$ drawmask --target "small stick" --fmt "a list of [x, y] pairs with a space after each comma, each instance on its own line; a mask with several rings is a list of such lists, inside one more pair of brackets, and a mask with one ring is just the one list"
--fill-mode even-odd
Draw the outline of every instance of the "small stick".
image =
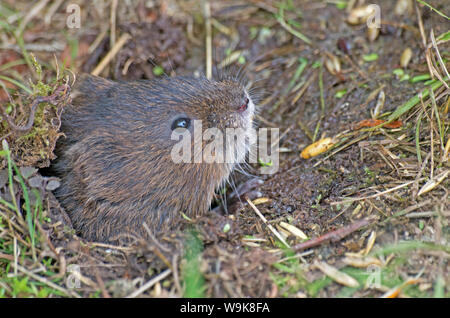
[[88, 54], [92, 54], [102, 42], [106, 36], [108, 31], [107, 27], [103, 27], [100, 32], [97, 36], [96, 38], [89, 47], [88, 50]]
[[[437, 45], [435, 38], [433, 28], [430, 32], [430, 37], [432, 42], [432, 46], [434, 49], [439, 60], [441, 69], [445, 74], [447, 78], [450, 78], [450, 74], [449, 74], [444, 62], [443, 61], [438, 48]], [[445, 85], [448, 90], [449, 88], [449, 87], [445, 81], [441, 78], [438, 79]]]
[[422, 17], [420, 10], [415, 0], [414, 2], [414, 6], [416, 13], [418, 21], [419, 28], [422, 41], [423, 48], [427, 51], [425, 51], [425, 56], [430, 75], [433, 80], [434, 78], [435, 72], [433, 72], [432, 63], [431, 61], [430, 50], [427, 50], [427, 41], [424, 28]]
[[[66, 273], [66, 261], [63, 255], [57, 251], [57, 250], [52, 243], [47, 233], [42, 227], [39, 222], [36, 222], [35, 224], [41, 235], [45, 240], [48, 246], [58, 259], [59, 261], [59, 273], [52, 276], [51, 277], [52, 280], [57, 279], [63, 278]], [[48, 208], [50, 204], [48, 201]], [[50, 211], [49, 207], [47, 211]]]
[[103, 281], [102, 277], [101, 277], [97, 267], [94, 266], [94, 271], [95, 277], [97, 281], [97, 283], [101, 291], [103, 298], [112, 298], [105, 287], [104, 281]]
[[304, 93], [309, 87], [315, 79], [317, 75], [317, 72], [314, 72], [313, 74], [308, 80], [297, 94], [292, 100], [291, 102], [291, 106], [292, 106], [302, 97]]
[[267, 220], [253, 203], [250, 199], [247, 198], [246, 200], [253, 209], [258, 216], [260, 217], [263, 222], [276, 237], [287, 247], [290, 248], [290, 246], [283, 238], [274, 227], [270, 224], [269, 224]]
[[309, 248], [315, 247], [321, 245], [330, 241], [335, 242], [339, 241], [350, 234], [370, 224], [372, 222], [367, 218], [358, 221], [353, 223], [349, 225], [323, 235], [305, 242], [296, 245], [292, 247], [293, 252], [297, 252]]
[[433, 211], [426, 211], [422, 212], [413, 212], [405, 215], [406, 218], [422, 218], [431, 217], [435, 215], [437, 215], [437, 213]]
[[414, 3], [414, 5], [418, 21], [419, 29], [422, 41], [423, 48], [426, 49], [427, 45], [427, 42], [423, 24], [422, 16], [420, 10], [415, 0]]
[[111, 61], [122, 47], [126, 44], [131, 37], [128, 33], [124, 33], [115, 44], [107, 54], [97, 66], [91, 73], [91, 75], [93, 75], [98, 76]]
[[5, 259], [10, 261], [14, 261], [14, 256], [13, 256], [9, 254], [0, 253], [0, 259]]
[[172, 272], [170, 269], [166, 269], [166, 270], [157, 276], [152, 279], [142, 286], [137, 290], [132, 293], [125, 298], [134, 298], [138, 296], [145, 291], [150, 288], [157, 283], [165, 278]]
[[174, 284], [180, 296], [181, 294], [182, 296], [183, 292], [182, 287], [181, 287], [179, 279], [177, 262], [178, 260], [178, 254], [174, 254], [173, 258], [172, 259], [172, 266], [173, 274]]
[[305, 124], [299, 119], [297, 122], [297, 123], [300, 128], [311, 141], [312, 143], [313, 137], [313, 136], [311, 132]]
[[347, 54], [345, 54], [345, 57], [347, 61], [351, 64], [353, 68], [355, 68], [357, 72], [358, 72], [360, 76], [366, 80], [369, 80], [369, 76], [359, 67], [357, 63], [354, 62], [351, 57]]
[[42, 0], [37, 3], [29, 10], [27, 14], [21, 22], [16, 32], [18, 33], [15, 33], [19, 36], [22, 34], [26, 27], [29, 22], [46, 6], [49, 1], [50, 0]]
[[125, 252], [130, 252], [134, 250], [134, 248], [132, 247], [128, 247], [112, 245], [103, 243], [98, 243], [96, 242], [89, 245], [90, 248], [100, 247], [101, 248], [113, 249]]
[[417, 204], [411, 206], [407, 208], [393, 214], [391, 215], [393, 216], [388, 217], [379, 224], [384, 225], [388, 223], [393, 219], [403, 216], [405, 216], [409, 214], [413, 211], [427, 205], [428, 204], [430, 204], [431, 200], [429, 199], [430, 200], [423, 201]]
[[20, 265], [19, 264], [15, 265], [14, 263], [11, 263], [14, 267], [26, 275], [48, 286], [65, 294], [66, 295], [71, 296], [76, 298], [80, 298], [80, 294], [79, 296], [75, 291], [65, 289], [59, 286], [45, 278], [37, 275], [32, 272], [29, 271]]
[[53, 16], [59, 8], [63, 2], [65, 0], [58, 0], [54, 2], [53, 2], [47, 12], [45, 16], [44, 21], [47, 26], [51, 24], [51, 21]]
[[148, 235], [155, 244], [159, 249], [164, 251], [166, 252], [170, 252], [170, 249], [160, 244], [156, 238], [153, 234], [150, 229], [146, 223], [147, 222], [143, 222], [142, 226], [143, 226], [146, 231]]
[[110, 23], [110, 47], [114, 47], [114, 46], [116, 42], [116, 20], [117, 12], [118, 0], [112, 0], [111, 6]]
[[[395, 191], [405, 187], [417, 181], [413, 180], [392, 188], [379, 193], [363, 197], [351, 198], [346, 199], [346, 200], [335, 202], [331, 202], [330, 205], [335, 205], [349, 203], [357, 201], [369, 199], [384, 195], [393, 191]], [[425, 178], [420, 178], [419, 181], [424, 179]]]
[[280, 140], [286, 136], [289, 131], [293, 128], [293, 125], [292, 125], [286, 129], [280, 136], [278, 136], [277, 140], [276, 140], [272, 143], [270, 147], [272, 147], [269, 149], [273, 149], [276, 145], [278, 145]]
[[206, 77], [209, 79], [213, 78], [212, 77], [212, 36], [211, 17], [210, 4], [208, 0], [204, 0], [204, 12], [205, 22], [206, 38], [205, 42], [206, 50]]

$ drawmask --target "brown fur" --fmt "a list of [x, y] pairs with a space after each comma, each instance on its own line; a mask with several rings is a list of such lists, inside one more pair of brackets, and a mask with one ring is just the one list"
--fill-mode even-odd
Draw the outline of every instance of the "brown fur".
[[146, 235], [142, 225], [145, 221], [152, 231], [165, 230], [182, 217], [180, 211], [191, 217], [204, 214], [208, 211], [215, 189], [226, 179], [233, 168], [232, 164], [183, 163], [175, 165], [170, 156], [171, 147], [177, 142], [171, 140], [171, 125], [174, 118], [181, 115], [203, 122], [203, 128], [217, 127], [223, 130], [228, 127], [250, 128], [253, 109], [243, 114], [236, 112], [246, 94], [241, 84], [232, 80], [212, 81], [202, 78], [178, 77], [147, 81], [125, 82], [115, 82], [92, 76], [83, 76], [76, 88], [78, 95], [71, 106], [62, 114], [62, 130], [66, 136], [57, 147], [58, 160], [55, 167], [62, 180], [62, 184], [55, 194], [67, 211], [77, 232], [87, 240], [112, 241], [116, 236], [127, 233]]

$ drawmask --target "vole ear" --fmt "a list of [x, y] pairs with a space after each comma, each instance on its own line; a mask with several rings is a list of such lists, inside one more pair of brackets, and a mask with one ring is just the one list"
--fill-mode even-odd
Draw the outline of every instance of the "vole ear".
[[86, 73], [80, 74], [76, 80], [72, 95], [72, 99], [78, 96], [82, 93], [84, 95], [98, 96], [102, 91], [111, 88], [115, 83], [115, 82], [105, 79], [101, 77], [92, 75]]

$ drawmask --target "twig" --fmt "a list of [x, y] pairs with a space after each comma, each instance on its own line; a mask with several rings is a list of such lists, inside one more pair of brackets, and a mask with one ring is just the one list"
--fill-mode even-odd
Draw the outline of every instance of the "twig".
[[315, 247], [321, 245], [330, 241], [335, 242], [339, 241], [350, 234], [370, 224], [373, 220], [366, 218], [353, 223], [349, 225], [323, 235], [305, 242], [296, 245], [292, 247], [293, 252], [297, 252], [309, 248]]
[[[430, 176], [430, 180], [433, 179], [434, 171], [434, 113], [433, 109], [431, 109], [431, 113], [430, 126], [431, 126], [430, 131], [430, 147], [431, 159]], [[433, 93], [433, 92], [431, 89], [430, 94], [431, 97]], [[422, 100], [422, 104], [423, 106], [423, 102]], [[432, 100], [434, 100], [433, 97]]]
[[301, 89], [292, 100], [291, 102], [291, 106], [292, 106], [301, 98], [304, 93], [309, 87], [315, 79], [317, 75], [317, 72], [314, 72], [313, 74], [304, 85]]
[[22, 34], [25, 29], [27, 24], [46, 6], [49, 1], [50, 0], [41, 0], [33, 6], [24, 18], [20, 24], [16, 32], [18, 33], [15, 33], [19, 36]]
[[114, 47], [114, 46], [116, 42], [116, 20], [117, 12], [118, 0], [112, 0], [111, 5], [110, 24], [110, 47]]
[[156, 238], [153, 234], [150, 229], [146, 223], [147, 222], [143, 222], [142, 226], [143, 226], [146, 231], [147, 234], [155, 244], [158, 248], [166, 252], [170, 252], [170, 249], [160, 244]]
[[94, 271], [95, 277], [97, 281], [97, 283], [101, 291], [104, 298], [112, 298], [105, 287], [104, 281], [103, 281], [102, 277], [101, 277], [97, 267], [94, 266]]
[[11, 261], [15, 260], [14, 259], [14, 256], [13, 256], [9, 254], [0, 253], [0, 259], [5, 259]]
[[208, 0], [204, 0], [204, 11], [205, 23], [206, 37], [205, 41], [206, 55], [206, 77], [209, 79], [213, 78], [212, 77], [212, 36], [211, 17], [210, 4]]
[[290, 248], [290, 246], [283, 238], [274, 227], [270, 224], [269, 224], [267, 220], [253, 203], [250, 199], [247, 198], [246, 200], [255, 212], [261, 219], [263, 222], [276, 237], [287, 247]]
[[[448, 79], [449, 77], [450, 79], [450, 75], [440, 54], [439, 50], [437, 46], [436, 40], [435, 38], [433, 28], [430, 32], [430, 37], [432, 41], [432, 46], [434, 49], [439, 60], [441, 68]], [[446, 88], [449, 89], [449, 86], [441, 79], [440, 79], [443, 83]]]
[[135, 250], [136, 249], [132, 247], [120, 246], [108, 244], [95, 242], [90, 244], [89, 245], [90, 248], [98, 247], [102, 248], [113, 249], [125, 252], [130, 252]]
[[405, 215], [405, 217], [410, 218], [422, 218], [431, 217], [435, 215], [437, 215], [437, 213], [433, 211], [425, 211], [423, 212], [413, 212]]
[[132, 37], [128, 33], [124, 33], [115, 44], [107, 54], [101, 61], [97, 66], [90, 74], [98, 76], [111, 61], [119, 51], [128, 41]]
[[347, 54], [345, 54], [345, 56], [346, 60], [350, 63], [352, 67], [356, 69], [360, 76], [366, 80], [370, 80], [369, 76], [363, 71], [359, 65], [352, 60], [351, 56], [350, 56]]
[[419, 189], [419, 181], [426, 166], [431, 156], [431, 152], [429, 153], [428, 153], [424, 160], [421, 164], [420, 168], [415, 178], [412, 192], [412, 196], [413, 200], [417, 198], [417, 194]]
[[313, 137], [313, 136], [311, 132], [308, 128], [301, 120], [302, 119], [298, 119], [297, 122], [297, 123], [300, 128], [304, 133], [311, 141], [312, 143]]
[[63, 2], [65, 0], [55, 0], [51, 5], [49, 9], [48, 9], [44, 19], [44, 22], [47, 26], [51, 24], [51, 21], [53, 16], [59, 8]]
[[24, 47], [20, 47], [20, 46], [16, 44], [6, 43], [1, 43], [0, 45], [0, 49], [8, 50], [6, 49], [8, 49], [16, 51], [18, 53], [22, 53], [22, 49], [25, 49], [27, 51], [37, 51], [50, 52], [52, 53], [56, 51], [63, 51], [65, 47], [65, 45], [61, 42], [55, 40], [49, 43], [42, 43], [38, 42], [32, 43], [27, 43], [22, 46]]
[[15, 265], [14, 263], [11, 263], [13, 266], [26, 275], [48, 286], [65, 294], [66, 295], [78, 298], [82, 298], [76, 292], [69, 290], [63, 288], [59, 286], [45, 278], [37, 275], [29, 271], [20, 265], [19, 264]]
[[[364, 200], [372, 198], [378, 197], [405, 187], [417, 181], [413, 180], [400, 185], [382, 192], [374, 194], [369, 196], [354, 198], [350, 198], [346, 200], [335, 202], [331, 202], [330, 205], [335, 205], [349, 203], [357, 201]], [[419, 179], [422, 180], [423, 178]]]
[[183, 294], [183, 290], [180, 283], [179, 278], [177, 262], [178, 260], [178, 254], [174, 254], [172, 260], [172, 266], [173, 274], [174, 284], [180, 296]]
[[[90, 55], [96, 50], [106, 37], [108, 29], [107, 27], [102, 27], [100, 32], [99, 33], [96, 38], [89, 47], [88, 50], [88, 54]], [[97, 54], [95, 57], [98, 58]]]
[[424, 29], [421, 12], [420, 13], [420, 9], [417, 4], [415, 0], [414, 2], [414, 5], [418, 21], [418, 22], [420, 33], [422, 40], [423, 47], [425, 50], [427, 46], [427, 42]]
[[81, 282], [95, 289], [99, 289], [99, 286], [93, 280], [88, 277], [82, 275], [81, 272], [75, 270], [75, 271], [72, 272], [72, 275]]
[[137, 290], [132, 293], [125, 298], [134, 298], [138, 296], [157, 283], [165, 278], [172, 272], [170, 269], [166, 269], [166, 270], [157, 276], [152, 279], [142, 286]]
[[[40, 223], [41, 222], [36, 222], [35, 224], [41, 235], [41, 240], [44, 239], [51, 250], [59, 261], [59, 273], [56, 274], [50, 277], [52, 280], [59, 279], [63, 278], [66, 273], [66, 262], [65, 258], [63, 254], [58, 252], [51, 241], [47, 233], [42, 227]], [[49, 202], [47, 200], [48, 206], [48, 210], [46, 211], [50, 211], [49, 205], [50, 206]]]
[[269, 149], [272, 149], [277, 145], [279, 144], [280, 140], [286, 136], [289, 131], [293, 128], [293, 125], [289, 126], [281, 135], [279, 135], [277, 139], [273, 142], [272, 143], [270, 147], [272, 147]]
[[415, 205], [413, 205], [405, 209], [395, 213], [391, 216], [387, 218], [381, 222], [381, 225], [384, 225], [388, 223], [393, 219], [406, 215], [413, 211], [431, 203], [431, 200], [425, 200], [427, 201], [423, 201]]

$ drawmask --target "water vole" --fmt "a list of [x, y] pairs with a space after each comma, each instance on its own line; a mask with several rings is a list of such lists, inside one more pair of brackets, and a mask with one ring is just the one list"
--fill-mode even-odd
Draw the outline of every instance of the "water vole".
[[[242, 128], [245, 134], [251, 129], [254, 107], [252, 100], [239, 80], [228, 78], [216, 81], [200, 77], [177, 77], [131, 82], [115, 82], [98, 77], [83, 75], [75, 88], [77, 95], [70, 106], [66, 108], [62, 116], [62, 130], [66, 135], [57, 146], [58, 159], [54, 167], [63, 181], [55, 194], [69, 215], [76, 231], [87, 240], [108, 241], [121, 234], [145, 234], [143, 226], [144, 221], [154, 231], [167, 229], [181, 217], [181, 211], [190, 217], [205, 214], [208, 210], [216, 189], [227, 179], [235, 163], [174, 163], [170, 152], [177, 141], [170, 138], [174, 129], [183, 128], [192, 131], [194, 121], [200, 120], [204, 129], [214, 127], [225, 133], [226, 128]], [[242, 160], [246, 149], [244, 145], [236, 144], [238, 160]]]

